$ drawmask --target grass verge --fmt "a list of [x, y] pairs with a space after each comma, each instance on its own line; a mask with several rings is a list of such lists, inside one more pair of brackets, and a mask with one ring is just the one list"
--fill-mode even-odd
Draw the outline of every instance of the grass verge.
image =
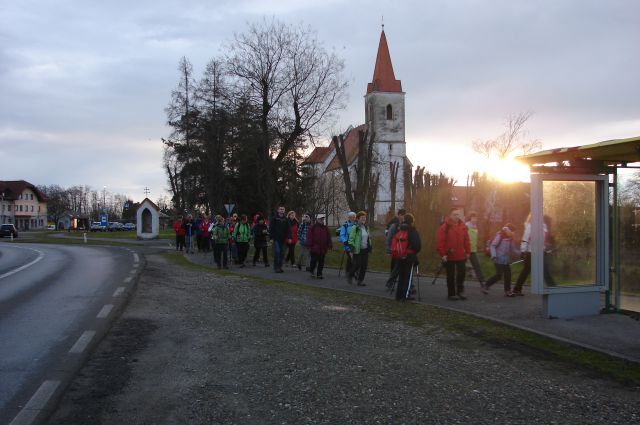
[[240, 276], [275, 287], [309, 295], [320, 299], [369, 312], [381, 319], [399, 321], [411, 326], [420, 327], [434, 326], [480, 340], [498, 347], [513, 350], [540, 358], [560, 363], [589, 372], [607, 376], [625, 385], [640, 386], [640, 364], [619, 359], [606, 354], [565, 343], [530, 332], [488, 320], [438, 307], [415, 303], [399, 303], [393, 300], [360, 294], [334, 290], [329, 288], [321, 288], [283, 281], [244, 275], [227, 270], [221, 271], [191, 262], [180, 253], [173, 252], [161, 254], [176, 265], [192, 270], [227, 275]]

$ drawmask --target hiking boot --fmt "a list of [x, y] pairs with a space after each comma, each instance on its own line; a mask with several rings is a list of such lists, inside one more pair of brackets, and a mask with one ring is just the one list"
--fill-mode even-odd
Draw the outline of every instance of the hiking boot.
[[511, 291], [505, 291], [504, 296], [507, 297], [513, 297], [515, 296], [513, 292]]
[[302, 268], [302, 267], [299, 263], [297, 266], [298, 270], [301, 270]]
[[468, 298], [462, 294], [459, 294], [458, 297], [458, 299], [462, 300], [466, 300]]
[[319, 279], [323, 279], [323, 276], [321, 275], [317, 275], [317, 277], [315, 278]]
[[448, 300], [452, 301], [459, 300], [458, 296], [452, 295], [454, 296], [448, 296]]
[[357, 284], [357, 286], [366, 286], [366, 284], [361, 281], [358, 281]]
[[481, 282], [480, 285], [481, 285], [481, 289], [482, 293], [486, 295], [487, 294], [489, 293], [489, 287], [485, 284], [487, 283]]

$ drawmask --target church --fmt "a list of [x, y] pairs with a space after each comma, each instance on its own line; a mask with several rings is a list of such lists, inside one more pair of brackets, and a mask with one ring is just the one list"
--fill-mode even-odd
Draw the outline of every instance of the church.
[[[390, 210], [404, 207], [405, 179], [405, 171], [411, 172], [411, 164], [406, 155], [405, 126], [405, 94], [402, 90], [401, 81], [395, 78], [394, 72], [386, 36], [383, 28], [380, 38], [372, 81], [368, 84], [364, 98], [365, 114], [365, 123], [356, 127], [351, 126], [343, 135], [346, 161], [351, 168], [357, 164], [359, 132], [367, 130], [374, 133], [374, 164], [379, 177], [374, 213], [376, 221], [383, 222], [394, 212]], [[336, 177], [342, 173], [341, 165], [333, 145], [325, 147], [316, 147], [302, 164], [313, 167], [318, 178]], [[397, 177], [392, 179], [392, 168], [397, 168]], [[392, 180], [395, 180], [395, 190], [393, 190]], [[351, 172], [352, 179], [356, 172]], [[335, 214], [342, 215], [338, 210]], [[334, 215], [329, 211], [329, 216]]]

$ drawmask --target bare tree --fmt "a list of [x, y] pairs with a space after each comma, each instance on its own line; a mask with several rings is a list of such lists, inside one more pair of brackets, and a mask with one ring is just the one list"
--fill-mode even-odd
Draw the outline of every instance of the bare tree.
[[291, 150], [302, 147], [305, 141], [312, 141], [321, 124], [330, 120], [338, 109], [343, 108], [347, 85], [341, 76], [345, 63], [334, 54], [327, 52], [310, 29], [288, 25], [274, 19], [269, 21], [265, 20], [250, 25], [247, 32], [236, 35], [229, 48], [228, 62], [230, 73], [237, 78], [237, 90], [260, 107], [260, 123], [262, 136], [257, 148], [260, 161], [256, 175], [257, 196], [262, 197], [262, 204], [269, 210], [273, 201], [275, 173]]
[[[366, 131], [359, 130], [358, 134], [359, 140], [357, 158], [355, 168], [355, 180], [352, 180], [352, 176], [350, 166], [346, 157], [344, 143], [345, 139], [344, 135], [334, 136], [332, 142], [335, 148], [337, 158], [341, 166], [347, 203], [352, 211], [365, 210], [372, 214], [375, 204], [379, 180], [379, 173], [375, 173], [374, 149], [373, 149], [375, 141], [374, 134], [367, 129]], [[355, 181], [355, 187], [353, 186], [352, 181]]]
[[540, 141], [536, 139], [528, 139], [528, 133], [525, 129], [525, 125], [528, 120], [532, 116], [532, 112], [522, 112], [518, 114], [509, 116], [505, 123], [506, 130], [496, 138], [483, 141], [476, 141], [472, 142], [473, 149], [478, 153], [488, 158], [493, 157], [500, 159], [504, 159], [517, 152], [523, 155], [533, 152], [535, 150], [540, 149], [542, 145]]

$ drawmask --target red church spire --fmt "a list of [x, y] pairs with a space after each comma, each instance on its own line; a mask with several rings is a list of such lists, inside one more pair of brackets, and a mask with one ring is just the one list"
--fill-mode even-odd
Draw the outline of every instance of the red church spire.
[[372, 83], [368, 83], [367, 90], [367, 94], [375, 91], [384, 92], [402, 92], [401, 81], [395, 79], [394, 73], [389, 51], [384, 29], [383, 29], [381, 34]]

